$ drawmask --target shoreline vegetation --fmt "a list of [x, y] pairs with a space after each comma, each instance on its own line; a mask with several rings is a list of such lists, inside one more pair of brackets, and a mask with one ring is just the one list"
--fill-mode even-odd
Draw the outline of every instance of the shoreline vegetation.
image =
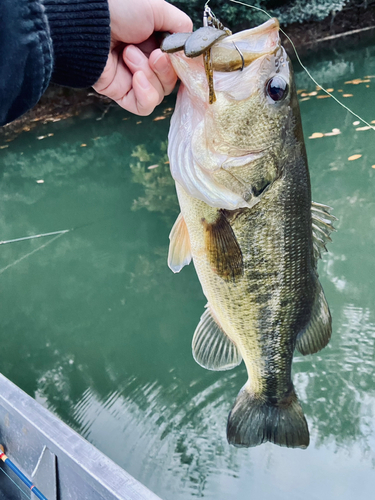
[[[373, 35], [375, 28], [375, 0], [365, 0], [361, 3], [350, 2], [338, 12], [333, 11], [323, 20], [311, 20], [300, 23], [282, 24], [283, 28], [292, 40], [300, 56], [305, 56], [311, 53], [333, 47], [339, 43], [355, 43], [365, 37]], [[83, 113], [93, 107], [99, 108], [102, 112], [101, 120], [112, 106], [117, 106], [109, 98], [99, 95], [92, 89], [70, 89], [51, 84], [35, 107], [17, 120], [0, 128], [0, 149], [7, 147], [7, 143], [15, 139], [20, 133], [30, 131], [38, 125], [60, 121]], [[295, 58], [290, 42], [282, 35], [283, 43], [291, 58]], [[171, 1], [186, 11], [186, 6], [183, 2]], [[247, 28], [257, 23], [246, 25], [238, 25], [236, 31]], [[236, 4], [231, 4], [231, 9], [236, 8]], [[313, 0], [313, 3], [319, 3], [319, 0]], [[278, 4], [288, 3], [284, 1]]]

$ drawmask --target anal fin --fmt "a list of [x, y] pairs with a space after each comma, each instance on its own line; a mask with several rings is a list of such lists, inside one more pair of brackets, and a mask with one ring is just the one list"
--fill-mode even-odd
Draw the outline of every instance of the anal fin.
[[210, 370], [220, 371], [229, 370], [235, 367], [241, 363], [242, 357], [237, 347], [224, 332], [213, 317], [209, 307], [206, 308], [194, 333], [192, 344], [193, 356], [196, 362], [203, 367]]
[[305, 329], [298, 334], [297, 338], [296, 347], [299, 352], [304, 355], [316, 353], [325, 347], [328, 343], [331, 337], [332, 327], [331, 315], [323, 290], [318, 283], [319, 288], [313, 306], [310, 320]]
[[185, 221], [181, 213], [180, 213], [173, 226], [169, 236], [170, 241], [168, 257], [168, 266], [174, 273], [178, 273], [186, 265], [190, 264], [192, 256], [191, 253], [190, 239]]

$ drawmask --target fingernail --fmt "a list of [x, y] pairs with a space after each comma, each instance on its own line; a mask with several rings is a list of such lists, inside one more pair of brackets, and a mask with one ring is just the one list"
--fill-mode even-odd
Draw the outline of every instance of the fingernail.
[[141, 52], [135, 47], [131, 46], [127, 48], [126, 53], [126, 58], [130, 60], [130, 62], [134, 64], [135, 65], [140, 65], [143, 61], [143, 56]]
[[139, 71], [137, 74], [137, 77], [138, 83], [142, 89], [147, 90], [150, 88], [150, 84], [147, 78], [143, 72]]
[[170, 69], [170, 65], [169, 61], [165, 56], [164, 54], [160, 54], [160, 55], [154, 62], [154, 67], [156, 71], [157, 72], [163, 74], [163, 73], [167, 73]]

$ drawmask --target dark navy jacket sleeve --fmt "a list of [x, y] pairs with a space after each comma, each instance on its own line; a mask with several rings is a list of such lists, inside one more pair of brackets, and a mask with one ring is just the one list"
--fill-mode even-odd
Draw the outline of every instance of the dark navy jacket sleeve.
[[92, 86], [100, 76], [106, 63], [110, 46], [110, 20], [107, 0], [0, 0], [0, 126], [17, 118], [36, 104], [47, 87], [50, 81], [67, 86], [81, 88]]
[[84, 88], [94, 85], [102, 73], [108, 57], [110, 46], [110, 18], [107, 0], [43, 0], [49, 24], [51, 36], [53, 41], [54, 63], [52, 78], [53, 82], [61, 85], [78, 88]]
[[1, 125], [13, 120], [25, 112], [37, 102], [46, 88], [50, 80], [53, 62], [52, 57], [52, 41], [50, 37], [47, 18], [40, 0], [0, 0], [0, 121]]

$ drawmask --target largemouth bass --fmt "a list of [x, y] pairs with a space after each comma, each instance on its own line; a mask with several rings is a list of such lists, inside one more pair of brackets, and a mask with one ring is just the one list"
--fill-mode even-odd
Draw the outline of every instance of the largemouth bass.
[[272, 19], [258, 27], [231, 35], [226, 32], [207, 41], [208, 58], [204, 44], [198, 55], [191, 49], [194, 39], [189, 44], [189, 58], [182, 50], [188, 43], [190, 34], [185, 34], [170, 55], [175, 70], [182, 82], [171, 122], [168, 150], [172, 175], [175, 180], [181, 212], [170, 234], [169, 267], [177, 273], [192, 259], [208, 303], [193, 337], [193, 356], [200, 365], [211, 370], [229, 370], [244, 361], [249, 379], [239, 393], [228, 418], [227, 437], [230, 444], [246, 447], [255, 446], [267, 441], [283, 446], [306, 448], [309, 443], [308, 427], [291, 379], [293, 353], [296, 348], [304, 355], [316, 352], [326, 346], [331, 336], [331, 315], [317, 274], [317, 262], [333, 228], [329, 207], [311, 201], [310, 181], [299, 108], [290, 60], [280, 42], [278, 20]]

